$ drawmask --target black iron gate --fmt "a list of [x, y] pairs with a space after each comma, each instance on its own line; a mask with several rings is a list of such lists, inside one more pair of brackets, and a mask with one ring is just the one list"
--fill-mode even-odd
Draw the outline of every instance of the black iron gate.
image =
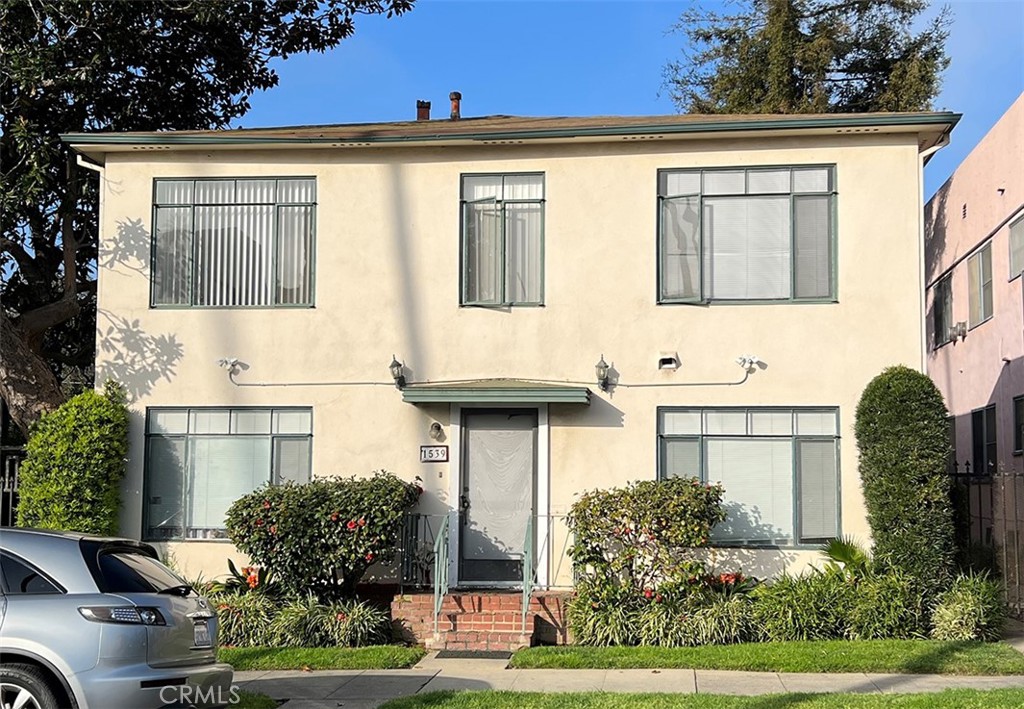
[[966, 558], [961, 560], [976, 568], [994, 567], [1001, 576], [1010, 613], [1015, 618], [1024, 619], [1024, 530], [1024, 472], [1001, 470], [990, 475], [972, 475], [968, 465], [964, 471], [954, 474], [953, 496], [959, 547]]

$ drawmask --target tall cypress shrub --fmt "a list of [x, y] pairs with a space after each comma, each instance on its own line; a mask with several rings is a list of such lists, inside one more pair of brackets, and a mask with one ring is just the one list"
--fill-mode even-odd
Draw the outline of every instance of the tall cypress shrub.
[[124, 474], [128, 443], [128, 415], [123, 388], [108, 381], [102, 394], [89, 390], [74, 397], [53, 412], [43, 416], [30, 432], [26, 457], [19, 475], [18, 525], [23, 526], [115, 536], [119, 530], [120, 486]]
[[951, 575], [954, 559], [954, 534], [949, 475], [947, 469], [949, 446], [946, 408], [940, 393], [927, 376], [903, 365], [885, 369], [866, 386], [857, 408], [855, 429], [860, 455], [860, 471], [869, 521], [874, 541], [874, 559], [881, 569], [901, 569], [933, 588], [941, 588]]

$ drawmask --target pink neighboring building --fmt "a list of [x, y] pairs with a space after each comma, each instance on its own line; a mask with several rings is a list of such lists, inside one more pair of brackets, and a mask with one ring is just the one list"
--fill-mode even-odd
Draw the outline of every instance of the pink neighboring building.
[[985, 475], [1001, 470], [1024, 472], [1024, 296], [1021, 273], [1024, 268], [1024, 97], [1023, 93], [925, 206], [927, 371], [943, 394], [953, 419], [957, 468]]

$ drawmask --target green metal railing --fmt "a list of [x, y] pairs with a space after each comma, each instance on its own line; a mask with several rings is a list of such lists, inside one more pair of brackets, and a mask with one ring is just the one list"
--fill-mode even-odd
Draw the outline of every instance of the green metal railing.
[[522, 571], [523, 575], [522, 602], [521, 625], [521, 632], [525, 634], [526, 626], [526, 621], [533, 589], [535, 574], [533, 531], [535, 520], [531, 517], [526, 527], [526, 532], [524, 545]]
[[434, 543], [434, 573], [433, 577], [434, 595], [434, 631], [435, 637], [439, 632], [439, 618], [442, 605], [449, 588], [448, 570], [449, 566], [449, 516], [445, 515], [442, 520]]

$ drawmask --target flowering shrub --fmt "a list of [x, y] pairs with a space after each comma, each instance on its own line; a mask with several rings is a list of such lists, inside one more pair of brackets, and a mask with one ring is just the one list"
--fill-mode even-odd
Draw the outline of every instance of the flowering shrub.
[[214, 593], [221, 593], [225, 592], [236, 593], [257, 592], [274, 595], [278, 590], [272, 576], [268, 568], [256, 566], [243, 566], [240, 571], [229, 558], [228, 562], [229, 572], [226, 579], [213, 581], [208, 584], [209, 592]]
[[311, 593], [324, 600], [353, 597], [356, 585], [370, 565], [379, 561], [386, 563], [393, 559], [398, 548], [404, 513], [416, 503], [422, 489], [382, 471], [368, 478], [319, 478], [303, 485], [291, 484], [263, 487], [237, 500], [227, 512], [227, 529], [232, 541], [258, 565], [272, 571], [284, 595], [303, 597]]
[[634, 482], [623, 488], [594, 491], [585, 494], [573, 505], [567, 520], [575, 540], [569, 551], [578, 576], [654, 597], [658, 585], [685, 581], [690, 577], [703, 573], [703, 567], [694, 557], [694, 548], [706, 545], [711, 527], [724, 519], [721, 486], [705, 484], [691, 478], [674, 478], [666, 480]]

